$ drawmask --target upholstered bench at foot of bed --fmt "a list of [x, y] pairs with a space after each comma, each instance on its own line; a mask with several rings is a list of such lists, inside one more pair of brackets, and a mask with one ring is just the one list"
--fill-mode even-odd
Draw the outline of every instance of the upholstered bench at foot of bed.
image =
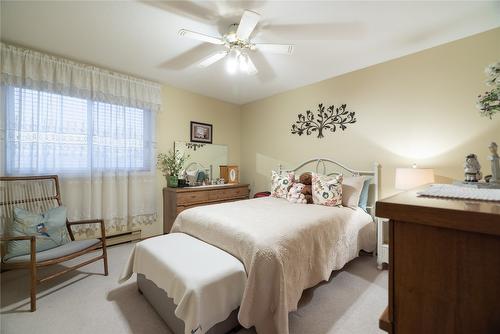
[[123, 282], [130, 278], [133, 272], [137, 273], [137, 282], [139, 290], [168, 325], [174, 334], [192, 333], [197, 334], [207, 333], [212, 334], [219, 334], [226, 333], [238, 325], [237, 311], [242, 300], [247, 278], [243, 264], [233, 256], [222, 250], [200, 240], [183, 233], [171, 233], [144, 240], [136, 244], [126, 265], [119, 282]]

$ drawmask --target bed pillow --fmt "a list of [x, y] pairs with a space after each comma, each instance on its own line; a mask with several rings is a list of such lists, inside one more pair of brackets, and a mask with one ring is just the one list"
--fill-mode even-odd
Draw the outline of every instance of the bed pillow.
[[348, 207], [357, 208], [364, 183], [367, 177], [365, 176], [353, 176], [351, 177], [344, 177], [342, 184], [342, 205]]
[[289, 190], [293, 183], [295, 176], [294, 172], [287, 172], [279, 173], [275, 171], [272, 171], [272, 183], [271, 196], [279, 198], [283, 198], [286, 199]]
[[369, 189], [371, 182], [371, 178], [369, 177], [367, 177], [364, 182], [362, 191], [359, 199], [358, 206], [364, 210], [367, 211], [368, 200], [369, 194]]
[[[38, 252], [57, 247], [70, 242], [70, 240], [66, 225], [67, 212], [65, 206], [60, 206], [48, 210], [41, 214], [33, 213], [20, 208], [13, 208], [13, 218], [7, 226], [7, 232], [9, 236], [36, 236], [36, 251]], [[4, 258], [5, 260], [17, 256], [30, 254], [30, 242], [26, 240], [18, 240], [14, 241], [9, 241], [7, 245], [7, 253]]]
[[312, 192], [313, 200], [314, 204], [329, 206], [338, 206], [342, 204], [342, 181], [343, 177], [341, 174], [336, 176], [327, 176], [315, 173], [312, 173]]

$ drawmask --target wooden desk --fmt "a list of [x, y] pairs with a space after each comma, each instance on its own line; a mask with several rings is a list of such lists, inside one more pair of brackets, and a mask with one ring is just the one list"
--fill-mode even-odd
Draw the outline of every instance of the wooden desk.
[[418, 189], [399, 194], [377, 202], [376, 207], [377, 216], [389, 218], [389, 307], [380, 318], [379, 327], [390, 333], [403, 334], [440, 333], [500, 333], [500, 203], [441, 199], [417, 197]]
[[178, 214], [186, 209], [197, 206], [227, 202], [245, 199], [249, 198], [249, 184], [227, 184], [225, 185], [198, 187], [174, 188], [163, 188], [163, 225], [164, 223], [163, 233], [169, 233]]

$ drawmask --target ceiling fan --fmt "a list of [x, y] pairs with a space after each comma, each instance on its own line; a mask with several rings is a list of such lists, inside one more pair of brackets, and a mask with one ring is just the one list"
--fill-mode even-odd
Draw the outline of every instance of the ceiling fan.
[[249, 10], [245, 10], [239, 24], [236, 23], [229, 26], [228, 32], [220, 37], [215, 37], [185, 29], [178, 30], [179, 35], [185, 37], [217, 45], [223, 45], [225, 49], [216, 52], [206, 57], [199, 62], [197, 66], [205, 68], [228, 56], [227, 65], [227, 69], [230, 74], [235, 74], [238, 70], [251, 75], [259, 73], [248, 53], [256, 50], [278, 54], [291, 55], [295, 45], [285, 44], [277, 44], [255, 43], [251, 41], [250, 36], [260, 19], [260, 14]]

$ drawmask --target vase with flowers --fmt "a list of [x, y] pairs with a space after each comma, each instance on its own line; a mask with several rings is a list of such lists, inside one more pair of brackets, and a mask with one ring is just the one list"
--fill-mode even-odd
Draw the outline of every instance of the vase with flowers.
[[157, 167], [163, 174], [166, 178], [168, 187], [178, 187], [178, 176], [184, 166], [185, 162], [189, 157], [189, 155], [182, 154], [177, 150], [169, 150], [168, 154], [162, 153], [158, 154], [157, 159]]

